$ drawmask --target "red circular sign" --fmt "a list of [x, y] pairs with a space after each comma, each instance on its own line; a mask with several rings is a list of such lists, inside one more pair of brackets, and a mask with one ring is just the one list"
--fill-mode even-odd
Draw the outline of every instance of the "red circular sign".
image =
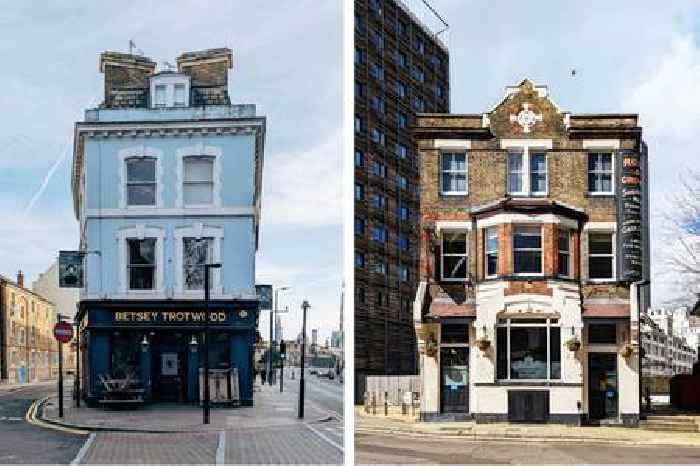
[[57, 322], [54, 327], [54, 333], [55, 339], [61, 343], [66, 343], [70, 341], [73, 337], [73, 328], [71, 324], [64, 322]]

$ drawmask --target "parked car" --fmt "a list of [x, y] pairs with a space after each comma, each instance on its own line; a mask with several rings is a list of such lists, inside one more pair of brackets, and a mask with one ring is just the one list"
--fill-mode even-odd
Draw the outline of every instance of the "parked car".
[[313, 368], [310, 371], [310, 375], [317, 375], [318, 373], [317, 369]]

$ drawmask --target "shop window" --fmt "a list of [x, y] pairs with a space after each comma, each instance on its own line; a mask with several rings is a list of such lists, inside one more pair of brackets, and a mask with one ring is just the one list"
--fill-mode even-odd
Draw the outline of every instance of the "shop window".
[[485, 273], [486, 278], [492, 278], [497, 276], [498, 252], [498, 227], [490, 227], [485, 230]]
[[443, 231], [442, 235], [441, 260], [442, 281], [466, 281], [468, 272], [467, 233], [462, 231]]
[[[212, 332], [209, 337], [210, 338], [209, 351], [209, 365], [211, 369], [226, 369], [230, 368], [230, 335], [226, 333], [216, 333]], [[201, 368], [204, 364], [204, 351], [199, 351], [199, 362]]]
[[540, 225], [536, 226], [516, 226], [513, 237], [514, 273], [519, 274], [542, 274], [542, 233]]
[[569, 278], [572, 276], [571, 271], [571, 236], [569, 230], [559, 229], [558, 232], [558, 276]]
[[467, 195], [467, 158], [466, 153], [461, 153], [445, 153], [441, 154], [441, 194], [446, 195]]
[[613, 236], [613, 232], [590, 232], [588, 236], [588, 240], [589, 253], [588, 257], [589, 267], [589, 279], [594, 280], [614, 280], [615, 276], [615, 258]]
[[588, 344], [617, 344], [617, 329], [615, 323], [597, 323], [597, 324], [588, 324]]
[[115, 332], [111, 339], [111, 368], [110, 373], [111, 377], [119, 379], [124, 379], [128, 377], [138, 380], [142, 377], [140, 376], [141, 369], [140, 363], [141, 357], [141, 334], [133, 332], [124, 332], [126, 333]]
[[138, 158], [130, 158], [125, 160], [126, 166], [127, 204], [129, 206], [156, 206], [156, 159], [151, 157], [140, 157]]
[[213, 258], [213, 238], [183, 238], [183, 269], [185, 290], [202, 290], [204, 287], [204, 264], [208, 263]]
[[129, 290], [149, 290], [154, 289], [156, 268], [155, 256], [156, 248], [156, 238], [147, 238], [143, 239], [127, 239], [128, 251]]
[[214, 157], [192, 156], [188, 156], [183, 159], [184, 173], [183, 189], [184, 193], [184, 204], [188, 206], [211, 205], [213, 201], [213, 194], [214, 186], [213, 173]]
[[613, 185], [613, 155], [609, 152], [601, 153], [588, 153], [588, 185], [589, 193], [594, 194], [613, 194], [614, 190]]
[[497, 329], [496, 347], [497, 353], [497, 378], [502, 379], [535, 379], [544, 380], [561, 378], [561, 334], [557, 321], [548, 319], [506, 319], [498, 324]]

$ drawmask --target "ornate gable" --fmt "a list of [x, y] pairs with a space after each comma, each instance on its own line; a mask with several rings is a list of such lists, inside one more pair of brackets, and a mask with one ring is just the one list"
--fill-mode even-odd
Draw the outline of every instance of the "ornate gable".
[[548, 95], [547, 86], [538, 86], [528, 79], [524, 79], [518, 86], [507, 86], [505, 98], [488, 113], [484, 114], [483, 120], [484, 126], [489, 127], [494, 135], [499, 138], [550, 138], [564, 134], [569, 123], [569, 114], [561, 111]]

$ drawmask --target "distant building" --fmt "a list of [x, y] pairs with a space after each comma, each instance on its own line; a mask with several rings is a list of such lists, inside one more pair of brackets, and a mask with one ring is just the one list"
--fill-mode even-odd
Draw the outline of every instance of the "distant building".
[[311, 345], [312, 349], [311, 350], [312, 352], [316, 352], [318, 348], [317, 344], [318, 334], [318, 330], [316, 329], [312, 329], [312, 340]]
[[[38, 278], [32, 283], [32, 290], [36, 293], [54, 304], [56, 313], [62, 315], [69, 321], [73, 320], [77, 311], [77, 307], [79, 296], [79, 290], [75, 288], [60, 288], [58, 276], [58, 261], [54, 261], [46, 271], [40, 274]], [[76, 358], [77, 348], [73, 345], [64, 345], [63, 351], [64, 359], [64, 368], [68, 371], [75, 370], [76, 366]]]
[[58, 347], [52, 331], [56, 321], [56, 308], [50, 301], [25, 287], [24, 276], [20, 270], [15, 281], [0, 275], [0, 382], [13, 384], [33, 382], [52, 379], [58, 374]]
[[693, 365], [698, 361], [698, 344], [700, 336], [700, 322], [696, 322], [694, 316], [689, 316], [688, 311], [684, 309], [673, 310], [661, 309], [652, 309], [642, 316], [642, 346], [644, 353], [642, 372], [643, 377], [661, 377], [668, 378], [678, 374], [692, 374]]

